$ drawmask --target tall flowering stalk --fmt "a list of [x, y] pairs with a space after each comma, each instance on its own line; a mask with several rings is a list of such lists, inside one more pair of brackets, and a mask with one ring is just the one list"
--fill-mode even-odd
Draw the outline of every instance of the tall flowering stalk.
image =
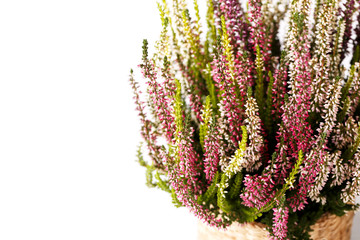
[[[148, 162], [138, 150], [139, 163], [146, 168], [147, 186], [159, 188], [170, 193], [176, 207], [184, 206], [209, 225], [224, 229], [233, 222], [243, 223], [256, 221], [267, 224], [271, 239], [309, 239], [308, 229], [325, 211], [339, 215], [357, 208], [355, 198], [360, 192], [360, 104], [360, 29], [358, 21], [360, 14], [359, 3], [351, 0], [339, 1], [292, 0], [273, 3], [269, 1], [250, 0], [244, 4], [237, 0], [208, 0], [206, 20], [208, 32], [202, 36], [199, 4], [194, 0], [195, 16], [191, 16], [185, 0], [162, 1], [158, 3], [162, 29], [153, 57], [149, 57], [148, 42], [144, 40], [142, 61], [140, 68], [145, 80], [143, 84], [136, 81], [132, 71], [130, 77], [130, 84], [133, 90], [136, 107], [140, 117], [141, 132], [149, 157]], [[279, 39], [280, 27], [286, 30], [285, 39]], [[347, 57], [351, 59], [349, 67], [343, 64]], [[146, 87], [146, 94], [142, 94], [141, 87]]]
[[232, 45], [234, 46], [234, 50], [237, 51], [244, 48], [246, 44], [244, 44], [248, 41], [249, 33], [249, 24], [245, 20], [244, 12], [239, 1], [235, 0], [219, 0], [218, 3], [219, 12], [218, 15], [219, 17], [224, 16], [224, 20], [226, 21], [226, 27], [229, 31], [230, 36]]
[[330, 86], [331, 80], [335, 77], [328, 75], [332, 73], [330, 70], [331, 56], [328, 52], [332, 43], [333, 38], [333, 32], [336, 22], [336, 13], [338, 9], [337, 1], [327, 1], [319, 11], [319, 21], [316, 26], [315, 37], [316, 46], [312, 61], [313, 62], [312, 67], [314, 77], [312, 94], [314, 99], [312, 106], [313, 110], [320, 111], [320, 108], [324, 108], [324, 103], [326, 99], [326, 95], [327, 91]]
[[247, 101], [245, 105], [246, 109], [246, 115], [247, 117], [244, 122], [246, 126], [249, 137], [249, 145], [245, 153], [245, 158], [247, 161], [246, 169], [249, 171], [257, 170], [262, 164], [261, 158], [264, 151], [264, 139], [262, 135], [262, 131], [261, 120], [258, 113], [258, 109], [257, 104], [255, 98], [250, 96]]
[[288, 220], [289, 210], [287, 207], [281, 206], [283, 207], [275, 208], [274, 211], [274, 236], [270, 239], [277, 240], [282, 239], [286, 239], [287, 237], [287, 224]]

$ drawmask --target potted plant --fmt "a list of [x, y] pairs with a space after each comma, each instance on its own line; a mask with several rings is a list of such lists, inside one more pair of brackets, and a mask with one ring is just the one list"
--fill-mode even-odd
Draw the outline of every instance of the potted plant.
[[[185, 0], [163, 1], [158, 4], [162, 25], [161, 35], [155, 46], [155, 54], [149, 58], [148, 42], [144, 39], [142, 61], [139, 66], [146, 81], [146, 94], [141, 94], [141, 87], [135, 80], [131, 70], [130, 80], [141, 122], [141, 132], [146, 148], [139, 148], [138, 157], [140, 164], [147, 168], [146, 177], [148, 186], [159, 188], [170, 193], [176, 207], [185, 206], [208, 226], [200, 226], [200, 238], [208, 239], [221, 233], [220, 239], [239, 236], [246, 230], [243, 240], [253, 232], [259, 233], [260, 239], [349, 239], [353, 213], [359, 206], [354, 201], [360, 190], [360, 128], [359, 124], [360, 108], [359, 100], [360, 94], [360, 26], [359, 4], [352, 0], [297, 0], [272, 2], [264, 0], [249, 0], [245, 5], [236, 0], [208, 0], [206, 17], [207, 33], [203, 33], [197, 1], [194, 0], [194, 14], [190, 14]], [[150, 161], [144, 160], [143, 151], [148, 154]], [[220, 231], [223, 227], [229, 231]]]

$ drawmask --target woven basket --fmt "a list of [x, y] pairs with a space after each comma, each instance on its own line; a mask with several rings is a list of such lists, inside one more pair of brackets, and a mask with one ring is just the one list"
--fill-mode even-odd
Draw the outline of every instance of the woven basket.
[[[242, 224], [234, 223], [225, 231], [214, 228], [209, 227], [203, 223], [199, 222], [198, 231], [198, 240], [267, 240], [269, 239], [264, 225], [260, 223], [254, 223]], [[329, 214], [325, 214], [310, 228], [314, 229], [310, 233], [312, 240], [350, 240], [351, 236], [351, 230], [354, 214], [354, 212], [349, 212], [341, 217]]]

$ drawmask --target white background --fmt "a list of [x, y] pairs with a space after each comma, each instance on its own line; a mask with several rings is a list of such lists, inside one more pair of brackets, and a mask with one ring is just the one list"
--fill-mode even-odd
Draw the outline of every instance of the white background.
[[[144, 171], [135, 161], [136, 146], [140, 140], [139, 125], [128, 81], [128, 72], [140, 62], [142, 38], [148, 38], [151, 45], [156, 40], [160, 31], [160, 23], [155, 1], [149, 0], [102, 0], [22, 1], [0, 1], [0, 240], [45, 239], [108, 239], [196, 239], [196, 219], [185, 210], [173, 208], [169, 195], [158, 190], [148, 189], [145, 185]], [[353, 239], [360, 239], [360, 230], [356, 228], [356, 235]], [[360, 226], [359, 214], [354, 223]]]

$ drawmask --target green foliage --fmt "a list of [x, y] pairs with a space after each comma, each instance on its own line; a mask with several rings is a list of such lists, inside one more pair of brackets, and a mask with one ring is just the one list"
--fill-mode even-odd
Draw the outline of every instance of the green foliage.
[[167, 16], [166, 18], [165, 9], [165, 8], [166, 7], [162, 6], [158, 1], [157, 4], [160, 15], [161, 22], [163, 27], [166, 28], [167, 28], [169, 24], [169, 20]]
[[150, 164], [149, 164], [145, 161], [141, 150], [142, 146], [141, 142], [138, 147], [137, 154], [137, 160], [140, 165], [141, 166], [146, 168], [145, 177], [146, 175], [146, 185], [150, 188], [156, 188], [156, 187], [166, 192], [171, 193], [170, 187], [170, 183], [166, 180], [163, 180], [161, 176], [166, 177], [165, 173], [160, 173], [158, 169], [154, 166]]
[[[315, 224], [317, 220], [319, 220], [321, 216], [325, 213], [323, 208], [319, 204], [309, 203], [306, 208], [306, 212], [304, 211], [295, 213], [291, 211], [290, 212], [288, 220], [288, 235], [289, 239], [295, 239], [308, 240], [312, 239], [310, 237], [311, 225]], [[301, 236], [301, 238], [298, 237]]]
[[241, 223], [247, 222], [251, 222], [255, 221], [257, 216], [258, 218], [262, 214], [254, 215], [257, 209], [247, 207], [241, 204], [241, 201], [239, 197], [241, 187], [242, 177], [242, 173], [236, 174], [233, 178], [233, 183], [225, 190], [229, 190], [229, 193], [225, 194], [225, 197], [220, 194], [218, 186], [223, 184], [227, 182], [228, 177], [223, 173], [217, 172], [214, 177], [213, 181], [204, 194], [199, 196], [197, 200], [198, 204], [202, 204], [208, 208], [221, 209], [222, 213], [223, 214], [227, 213], [225, 223], [230, 224], [234, 221]]
[[352, 65], [351, 64], [350, 73], [349, 77], [344, 86], [341, 90], [342, 94], [341, 98], [341, 102], [344, 102], [347, 97], [349, 93], [349, 91], [353, 82], [354, 78], [355, 71], [355, 67], [356, 66]]
[[157, 186], [157, 184], [153, 182], [153, 172], [155, 171], [155, 167], [151, 165], [147, 165], [146, 168], [146, 184], [149, 188], [153, 188]]
[[243, 162], [243, 158], [245, 153], [246, 147], [246, 145], [248, 138], [247, 130], [245, 126], [241, 126], [242, 132], [242, 138], [239, 144], [239, 148], [237, 149], [228, 166], [226, 167], [225, 172], [229, 179], [236, 174], [236, 173], [241, 171]]
[[207, 204], [213, 202], [213, 198], [214, 200], [216, 198], [216, 194], [220, 177], [220, 173], [218, 172], [216, 172], [216, 173], [213, 180], [211, 185], [208, 188], [204, 194], [199, 196], [197, 200], [199, 204], [204, 202]]
[[146, 62], [148, 58], [148, 43], [147, 39], [145, 39], [143, 40], [143, 44], [142, 48], [143, 50], [143, 54], [142, 58], [143, 62]]
[[229, 195], [230, 199], [235, 199], [239, 197], [241, 188], [242, 186], [243, 175], [242, 172], [240, 172], [235, 175], [235, 179], [233, 183], [232, 185], [231, 183]]
[[200, 126], [200, 143], [203, 149], [204, 149], [204, 142], [205, 138], [208, 133], [208, 129], [211, 121], [212, 116], [211, 111], [211, 100], [209, 96], [207, 96], [206, 99], [205, 108], [203, 113], [202, 116], [203, 123]]
[[225, 188], [226, 184], [226, 183], [228, 180], [228, 175], [227, 177], [225, 173], [222, 173], [221, 176], [220, 185], [219, 183], [220, 187], [218, 190], [217, 197], [218, 197], [217, 200], [218, 207], [224, 212], [227, 213], [229, 213], [231, 209], [231, 206], [228, 201], [226, 197], [225, 196], [225, 189], [222, 189], [222, 192], [221, 189], [221, 188]]
[[156, 185], [162, 190], [166, 192], [171, 193], [170, 186], [169, 188], [169, 183], [168, 181], [164, 181], [163, 178], [162, 180], [158, 171], [156, 171], [155, 175], [155, 179], [158, 181]]
[[232, 47], [231, 49], [229, 34], [228, 36], [225, 20], [225, 18], [222, 14], [221, 18], [222, 36], [222, 44], [224, 47], [224, 53], [228, 62], [230, 62], [232, 61], [231, 56], [232, 58]]
[[[198, 0], [193, 0], [195, 13], [196, 17], [197, 24], [199, 24], [200, 20], [200, 14], [199, 7], [197, 1]], [[200, 27], [199, 25], [198, 28]]]
[[141, 166], [146, 168], [145, 177], [146, 175], [146, 185], [151, 188], [153, 188], [157, 186], [157, 184], [153, 182], [153, 173], [156, 169], [153, 165], [149, 165], [149, 164], [145, 162], [141, 149], [142, 147], [142, 143], [140, 143], [138, 147], [137, 154], [137, 161], [140, 165]]
[[210, 62], [207, 66], [207, 71], [208, 73], [205, 80], [206, 80], [206, 85], [210, 95], [211, 103], [213, 111], [217, 116], [219, 113], [218, 106], [218, 102], [216, 90], [212, 77], [210, 73], [211, 73], [211, 65]]
[[214, 14], [214, 10], [213, 1], [211, 0], [207, 0], [208, 12], [207, 10], [206, 20], [208, 28], [207, 39], [209, 43], [209, 45], [213, 45], [216, 43], [217, 35], [216, 27], [215, 23]]
[[295, 181], [295, 177], [297, 173], [298, 174], [301, 163], [302, 164], [304, 157], [302, 150], [300, 150], [298, 155], [298, 159], [288, 178], [287, 177], [286, 182], [284, 186], [283, 185], [284, 192], [290, 188], [293, 188], [293, 185]]
[[176, 133], [182, 132], [184, 127], [183, 124], [183, 116], [182, 109], [183, 103], [181, 95], [181, 84], [179, 80], [175, 79], [176, 87], [175, 103], [174, 105], [175, 115]]
[[[221, 179], [218, 190], [218, 196], [217, 194], [218, 200], [218, 206], [223, 212], [228, 213], [232, 210], [232, 207], [229, 201], [226, 197], [226, 193], [228, 192], [229, 182], [230, 179], [237, 173], [241, 172], [243, 162], [243, 158], [246, 148], [246, 144], [248, 136], [247, 135], [247, 131], [245, 126], [241, 126], [242, 130], [242, 139], [239, 145], [239, 147], [228, 166], [226, 167], [225, 172], [221, 174]], [[232, 191], [236, 191], [236, 188], [235, 190]]]
[[247, 89], [247, 94], [248, 98], [252, 97], [253, 93], [253, 91], [251, 87], [249, 86]]
[[142, 166], [145, 167], [147, 166], [147, 164], [144, 160], [142, 150], [141, 151], [143, 143], [141, 142], [138, 147], [137, 151], [137, 155], [136, 155], [138, 163]]
[[337, 117], [338, 121], [339, 122], [343, 122], [345, 118], [346, 114], [350, 107], [350, 97], [346, 97], [345, 102], [344, 100], [343, 106], [341, 112], [340, 110]]
[[299, 30], [299, 34], [301, 34], [303, 31], [303, 29], [305, 25], [305, 20], [304, 22], [305, 16], [303, 13], [299, 12], [295, 12], [293, 15], [293, 19], [297, 26]]
[[163, 73], [170, 71], [169, 70], [170, 63], [167, 56], [164, 56], [163, 63]]
[[289, 95], [286, 93], [284, 96], [284, 102], [287, 103], [289, 102]]
[[171, 192], [172, 202], [174, 205], [174, 206], [178, 208], [183, 206], [181, 202], [179, 201], [177, 197], [174, 189], [172, 189]]

